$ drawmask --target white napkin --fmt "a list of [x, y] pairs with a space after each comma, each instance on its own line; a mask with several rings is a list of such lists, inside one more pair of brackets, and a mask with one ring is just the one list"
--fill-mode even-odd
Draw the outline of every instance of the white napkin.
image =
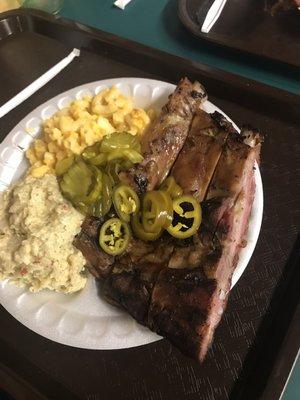
[[114, 2], [114, 5], [119, 8], [123, 10], [125, 9], [126, 5], [130, 3], [132, 1], [130, 0], [118, 0]]

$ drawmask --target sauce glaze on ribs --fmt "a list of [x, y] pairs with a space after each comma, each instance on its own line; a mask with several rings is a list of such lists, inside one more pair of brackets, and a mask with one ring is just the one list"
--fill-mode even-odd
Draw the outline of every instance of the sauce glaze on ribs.
[[[232, 131], [228, 136], [209, 186], [206, 198], [210, 202], [214, 201], [214, 209], [205, 208], [203, 225], [193, 239], [193, 243], [188, 246], [183, 250], [175, 247], [169, 262], [168, 267], [160, 272], [153, 290], [149, 315], [150, 328], [166, 337], [183, 351], [202, 361], [207, 352], [217, 326], [225, 309], [231, 284], [232, 275], [237, 264], [240, 250], [244, 243], [246, 233], [255, 191], [255, 186], [253, 170], [255, 159], [259, 160], [260, 143], [259, 134], [248, 130], [238, 134]], [[246, 144], [251, 143], [253, 147]]]
[[219, 113], [215, 113], [211, 115], [200, 109], [199, 108], [194, 118], [188, 135], [184, 145], [172, 169], [171, 173], [174, 177], [176, 181], [183, 189], [186, 194], [192, 194], [200, 203], [204, 199], [209, 184], [222, 152], [222, 148], [227, 138], [229, 132], [235, 131], [232, 125]]
[[195, 111], [199, 108], [201, 103], [206, 100], [206, 92], [199, 82], [191, 83], [187, 78], [183, 78], [179, 83], [174, 92], [170, 97], [168, 103], [163, 107], [160, 115], [157, 120], [148, 132], [143, 136], [141, 146], [144, 159], [140, 164], [125, 172], [120, 174], [121, 180], [133, 187], [140, 194], [153, 189], [159, 185], [166, 178], [186, 139]]
[[[179, 241], [166, 234], [156, 241], [148, 243], [132, 238], [128, 248], [121, 256], [113, 257], [104, 254], [96, 244], [100, 222], [87, 218], [75, 243], [85, 256], [91, 271], [98, 279], [105, 297], [109, 302], [124, 309], [138, 321], [169, 340], [187, 354], [202, 361], [207, 353], [215, 330], [225, 309], [231, 284], [232, 275], [237, 264], [240, 250], [244, 245], [255, 191], [255, 186], [253, 170], [255, 161], [259, 161], [261, 135], [247, 127], [239, 135], [224, 116], [219, 113], [207, 114], [199, 108], [201, 97], [192, 95], [192, 88], [199, 93], [205, 93], [198, 83], [192, 84], [186, 80], [182, 80], [162, 112], [157, 125], [143, 143], [144, 154], [145, 158], [142, 164], [132, 170], [123, 178], [141, 192], [152, 189], [166, 177], [175, 161], [171, 173], [182, 187], [185, 193], [192, 194], [203, 206], [203, 221], [198, 232], [190, 239]], [[198, 103], [197, 114], [191, 122]], [[181, 128], [176, 128], [177, 122]]]

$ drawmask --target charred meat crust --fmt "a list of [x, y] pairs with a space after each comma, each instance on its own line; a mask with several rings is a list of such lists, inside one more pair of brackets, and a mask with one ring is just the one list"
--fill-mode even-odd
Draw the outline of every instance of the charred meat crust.
[[[240, 249], [243, 245], [254, 194], [254, 184], [253, 167], [255, 160], [258, 156], [260, 147], [260, 137], [257, 133], [245, 128], [240, 136], [223, 119], [217, 119], [229, 132], [228, 138], [223, 148], [211, 183], [208, 190], [208, 194], [215, 194], [205, 203], [203, 217], [204, 223], [198, 234], [198, 241], [194, 239], [194, 243], [184, 249], [174, 249], [169, 264], [172, 268], [163, 269], [159, 274], [152, 295], [152, 299], [149, 312], [149, 324], [152, 329], [166, 337], [178, 347], [188, 354], [201, 360], [205, 357], [215, 331], [227, 302], [232, 276], [238, 261]], [[200, 275], [201, 288], [199, 288], [194, 278], [199, 276]], [[213, 282], [210, 291], [206, 287], [207, 282]], [[194, 291], [195, 297], [188, 292], [189, 287]], [[174, 259], [178, 250], [177, 259]], [[204, 240], [205, 235], [208, 239]]]
[[228, 121], [226, 117], [224, 115], [217, 111], [213, 112], [215, 113], [210, 114], [210, 115], [212, 119], [219, 128], [227, 132], [227, 133], [238, 134], [236, 130], [230, 121]]
[[173, 250], [173, 246], [169, 237], [163, 237], [154, 242], [147, 243], [137, 239], [132, 239], [127, 250], [123, 255], [116, 257], [112, 271], [104, 282], [103, 289], [106, 299], [110, 302], [121, 307], [125, 310], [141, 323], [147, 326], [148, 312], [152, 291], [157, 279], [160, 270], [164, 268]]
[[148, 178], [145, 176], [144, 171], [140, 171], [142, 172], [140, 173], [137, 171], [134, 176], [134, 183], [137, 189], [138, 193], [145, 193], [148, 185]]
[[148, 317], [148, 313], [152, 291], [156, 281], [159, 271], [163, 268], [163, 264], [147, 263], [142, 264], [127, 268], [121, 268], [115, 267], [112, 272], [105, 281], [103, 285], [103, 293], [108, 302], [123, 308], [139, 322], [144, 325], [147, 325]]
[[215, 280], [206, 278], [201, 269], [187, 270], [183, 269], [179, 270], [169, 269], [165, 269], [160, 272], [159, 279], [154, 288], [152, 295], [152, 299], [149, 311], [149, 327], [156, 332], [161, 335], [168, 338], [173, 344], [192, 357], [197, 358], [200, 352], [200, 348], [206, 329], [206, 323], [211, 307], [211, 300], [217, 288], [217, 284]]
[[[182, 172], [182, 186], [186, 182], [185, 192], [196, 189], [193, 193], [203, 204], [203, 222], [199, 231], [193, 238], [179, 242], [167, 235], [152, 243], [146, 243], [135, 239], [131, 240], [126, 252], [118, 257], [111, 257], [100, 251], [97, 243], [99, 226], [102, 221], [87, 218], [82, 227], [82, 231], [75, 240], [75, 244], [88, 260], [89, 268], [101, 282], [104, 295], [107, 301], [124, 309], [138, 321], [165, 337], [184, 352], [197, 359], [203, 360], [211, 342], [214, 331], [219, 322], [227, 301], [232, 275], [238, 260], [239, 250], [243, 246], [255, 190], [253, 171], [254, 162], [259, 158], [261, 135], [246, 126], [239, 135], [232, 125], [223, 115], [216, 113], [211, 115], [199, 110], [184, 146], [172, 170]], [[153, 183], [151, 174], [157, 175], [158, 165], [150, 156], [146, 165], [136, 167], [132, 179], [141, 192], [148, 190]], [[181, 96], [184, 90], [184, 85], [177, 88], [177, 92], [170, 100], [163, 112], [177, 112], [183, 119], [190, 108], [189, 104], [179, 109], [175, 96]], [[157, 154], [165, 146], [170, 146], [168, 128], [160, 128], [164, 134], [160, 141], [155, 136], [150, 140], [149, 147]], [[202, 159], [200, 163], [190, 169], [189, 161], [197, 156]], [[190, 98], [203, 96], [190, 90]], [[190, 159], [190, 154], [198, 147], [200, 142], [203, 146], [195, 152]], [[205, 164], [211, 165], [206, 169], [201, 168]]]

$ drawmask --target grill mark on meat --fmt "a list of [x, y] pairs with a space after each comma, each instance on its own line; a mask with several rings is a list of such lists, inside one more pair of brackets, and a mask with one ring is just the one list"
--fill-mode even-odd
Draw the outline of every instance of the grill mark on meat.
[[136, 319], [140, 323], [147, 326], [148, 317], [148, 313], [151, 295], [158, 274], [163, 265], [154, 263], [146, 263], [135, 265], [130, 268], [125, 269], [116, 267], [113, 268], [112, 272], [105, 281], [103, 287], [103, 292], [107, 301], [115, 305], [120, 306]]
[[204, 198], [208, 187], [212, 178], [215, 169], [221, 155], [223, 146], [229, 133], [235, 131], [231, 123], [227, 121], [225, 117], [219, 113], [209, 114], [204, 111], [199, 109], [194, 118], [186, 141], [172, 169], [171, 173], [174, 177], [177, 183], [182, 187], [185, 194], [192, 194], [200, 203]]
[[144, 159], [140, 164], [135, 166], [128, 171], [120, 173], [120, 179], [134, 188], [137, 192], [141, 194], [148, 190], [152, 190], [162, 182], [168, 174], [184, 143], [195, 111], [206, 98], [206, 94], [204, 89], [198, 82], [192, 83], [185, 77], [179, 83], [173, 94], [169, 97], [169, 101], [163, 108], [159, 117], [142, 138], [141, 148]]
[[[239, 136], [234, 132], [230, 132], [229, 137], [219, 159], [208, 193], [220, 196], [210, 198], [204, 213], [204, 223], [198, 234], [198, 239], [184, 250], [175, 248], [169, 263], [170, 268], [162, 269], [159, 274], [153, 291], [149, 314], [149, 323], [152, 329], [165, 336], [182, 350], [203, 361], [213, 337], [214, 332], [220, 320], [227, 303], [233, 273], [238, 261], [239, 251], [244, 242], [244, 238], [248, 228], [248, 223], [254, 196], [255, 188], [253, 172], [253, 166], [256, 158], [258, 159], [260, 147], [258, 134], [247, 129]], [[200, 290], [195, 281], [191, 285], [191, 290], [195, 291], [196, 297], [191, 296], [184, 291], [187, 286], [185, 281], [194, 272], [202, 275], [200, 280], [203, 285]], [[199, 317], [196, 322], [189, 314], [189, 309]], [[189, 260], [190, 255], [195, 253], [195, 260]], [[250, 148], [245, 142], [253, 144], [255, 148]], [[234, 173], [234, 167], [243, 169]], [[208, 282], [212, 284], [207, 292]]]
[[165, 269], [160, 272], [158, 280], [153, 290], [151, 303], [149, 311], [149, 325], [151, 329], [166, 337], [175, 345], [191, 356], [199, 355], [202, 341], [203, 342], [207, 329], [206, 325], [212, 301], [217, 285], [215, 279], [207, 279], [200, 268], [192, 271], [182, 269], [178, 270], [170, 269]]
[[173, 250], [173, 246], [169, 237], [165, 236], [154, 242], [144, 242], [137, 239], [132, 239], [126, 253], [115, 259], [114, 266], [111, 273], [105, 281], [103, 287], [104, 295], [108, 301], [119, 305], [141, 323], [148, 326], [148, 313], [152, 291], [157, 279], [160, 270], [164, 268]]
[[[254, 160], [259, 158], [260, 142], [259, 134], [248, 127], [244, 129], [241, 136], [237, 134], [231, 124], [221, 115], [216, 113], [211, 116], [200, 113], [197, 123], [197, 129], [213, 129], [212, 133], [223, 134], [226, 138], [226, 144], [222, 143], [220, 153], [214, 167], [207, 170], [206, 185], [206, 200], [203, 204], [203, 222], [199, 231], [193, 238], [180, 242], [166, 235], [155, 242], [146, 243], [136, 239], [131, 240], [126, 252], [119, 257], [104, 259], [107, 255], [101, 251], [97, 245], [99, 222], [86, 219], [81, 233], [77, 239], [83, 243], [86, 250], [86, 241], [92, 249], [91, 256], [84, 254], [100, 280], [105, 297], [109, 302], [123, 308], [138, 321], [165, 337], [184, 352], [202, 361], [204, 358], [226, 305], [233, 272], [238, 261], [239, 249], [243, 246], [255, 190], [253, 171]], [[134, 178], [145, 189], [149, 187], [148, 176], [142, 171], [141, 175], [136, 174]], [[187, 141], [190, 151], [199, 145], [196, 139], [189, 133]], [[206, 174], [193, 172], [191, 181], [196, 180], [203, 182]], [[201, 153], [201, 157], [209, 159], [209, 154], [215, 154], [208, 145]], [[158, 151], [160, 144], [154, 141], [152, 145]], [[169, 139], [167, 134], [162, 142], [165, 146]], [[225, 167], [230, 175], [231, 179], [222, 172]], [[150, 162], [148, 174], [155, 169]], [[185, 158], [190, 155], [186, 151]], [[255, 148], [249, 150], [249, 145]], [[179, 87], [178, 92], [184, 90]], [[178, 159], [183, 153], [184, 147]], [[180, 162], [184, 165], [184, 159]]]

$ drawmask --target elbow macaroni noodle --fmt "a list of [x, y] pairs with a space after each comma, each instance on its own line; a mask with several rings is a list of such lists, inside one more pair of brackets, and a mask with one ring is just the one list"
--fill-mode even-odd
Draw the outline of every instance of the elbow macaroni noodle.
[[145, 130], [155, 116], [155, 112], [152, 110], [145, 111], [144, 109], [134, 108], [133, 99], [125, 96], [115, 86], [104, 90], [93, 97], [87, 96], [79, 100], [74, 101], [67, 107], [57, 112], [50, 118], [44, 121], [43, 126], [43, 132], [41, 138], [37, 139], [27, 151], [26, 154], [31, 166], [29, 170], [30, 175], [37, 178], [41, 177], [47, 173], [53, 173], [57, 162], [73, 153], [78, 155], [88, 146], [92, 145], [96, 142], [101, 141], [104, 136], [116, 131], [125, 131], [129, 132], [133, 135], [141, 135]]

